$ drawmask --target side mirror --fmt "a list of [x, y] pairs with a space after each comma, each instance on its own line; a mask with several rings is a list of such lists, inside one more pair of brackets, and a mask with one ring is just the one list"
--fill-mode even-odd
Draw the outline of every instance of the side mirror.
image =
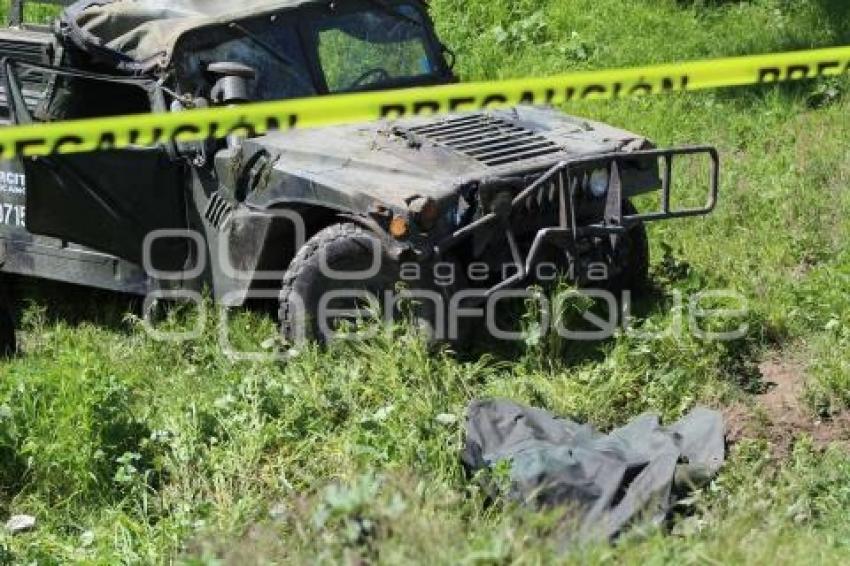
[[[186, 160], [195, 166], [201, 167], [207, 164], [208, 158], [214, 151], [214, 140], [205, 140], [185, 142], [172, 141], [166, 144], [166, 149], [172, 161]], [[187, 106], [183, 101], [174, 99], [168, 107], [169, 112], [181, 112], [186, 110]], [[194, 109], [209, 108], [209, 101], [200, 97], [194, 99], [187, 107]], [[161, 88], [157, 88], [153, 97], [156, 102], [154, 106], [156, 109], [160, 104], [165, 109], [165, 98]]]
[[243, 64], [234, 62], [220, 62], [210, 64], [207, 68], [207, 72], [219, 78], [216, 82], [211, 92], [211, 99], [214, 104], [226, 105], [243, 103], [250, 100], [249, 91], [249, 83], [257, 79], [257, 71], [253, 68]]

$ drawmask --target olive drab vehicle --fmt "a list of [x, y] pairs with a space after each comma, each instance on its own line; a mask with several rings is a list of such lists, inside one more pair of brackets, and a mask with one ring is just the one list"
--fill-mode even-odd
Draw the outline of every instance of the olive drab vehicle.
[[[280, 304], [280, 327], [285, 339], [327, 341], [334, 325], [321, 324], [320, 310], [336, 302], [335, 314], [362, 304], [363, 298], [404, 289], [416, 299], [415, 315], [433, 331], [458, 304], [449, 296], [461, 291], [481, 302], [503, 290], [524, 288], [544, 278], [540, 265], [554, 266], [580, 284], [592, 284], [589, 265], [606, 265], [608, 288], [637, 286], [649, 269], [645, 222], [709, 214], [716, 203], [718, 160], [713, 148], [657, 149], [642, 136], [564, 114], [548, 107], [521, 107], [242, 136], [214, 140], [0, 162], [0, 276], [33, 277], [143, 296], [210, 289], [217, 300], [237, 307], [252, 296], [274, 297]], [[424, 0], [85, 0], [67, 6], [52, 26], [12, 25], [0, 33], [2, 64], [2, 118], [7, 125], [226, 106], [253, 102], [452, 83], [452, 54], [437, 37]], [[673, 160], [696, 157], [706, 165], [706, 207], [680, 210], [671, 205]], [[653, 191], [658, 193], [659, 211], [639, 214], [631, 199]], [[378, 301], [386, 312], [398, 304]], [[444, 277], [448, 265], [457, 276]]]

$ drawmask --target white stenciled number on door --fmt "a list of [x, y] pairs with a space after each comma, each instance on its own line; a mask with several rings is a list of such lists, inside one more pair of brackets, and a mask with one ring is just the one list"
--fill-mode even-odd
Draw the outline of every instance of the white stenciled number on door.
[[26, 206], [21, 205], [12, 204], [6, 203], [0, 203], [0, 224], [11, 226], [25, 227]]

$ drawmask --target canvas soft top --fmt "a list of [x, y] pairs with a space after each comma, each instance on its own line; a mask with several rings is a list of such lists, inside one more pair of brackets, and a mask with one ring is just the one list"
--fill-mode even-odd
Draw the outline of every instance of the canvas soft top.
[[312, 4], [327, 4], [329, 0], [81, 0], [65, 9], [60, 22], [61, 33], [65, 40], [91, 56], [98, 63], [113, 66], [118, 70], [133, 73], [148, 73], [165, 67], [170, 63], [175, 45], [186, 32], [199, 28]]

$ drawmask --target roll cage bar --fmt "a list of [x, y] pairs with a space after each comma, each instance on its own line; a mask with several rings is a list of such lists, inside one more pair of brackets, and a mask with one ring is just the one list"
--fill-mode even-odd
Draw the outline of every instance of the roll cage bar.
[[22, 27], [25, 23], [25, 5], [30, 4], [50, 5], [54, 6], [67, 7], [74, 3], [74, 0], [12, 0], [9, 13], [8, 24], [11, 27]]

